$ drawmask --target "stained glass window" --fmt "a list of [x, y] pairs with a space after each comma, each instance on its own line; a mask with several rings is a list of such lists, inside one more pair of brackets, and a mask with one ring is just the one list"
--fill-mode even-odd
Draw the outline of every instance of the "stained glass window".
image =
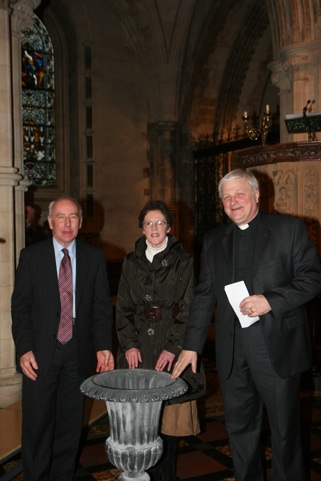
[[23, 32], [22, 45], [22, 103], [23, 125], [23, 151], [24, 171], [25, 175], [32, 185], [43, 187], [56, 185], [55, 126], [54, 59], [54, 54], [51, 39], [44, 25], [38, 17], [34, 14], [34, 20], [31, 28]]

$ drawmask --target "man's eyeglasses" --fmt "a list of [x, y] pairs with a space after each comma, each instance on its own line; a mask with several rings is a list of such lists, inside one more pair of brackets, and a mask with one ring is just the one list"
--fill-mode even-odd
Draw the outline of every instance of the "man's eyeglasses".
[[71, 222], [74, 222], [79, 221], [79, 218], [78, 214], [72, 214], [68, 216], [67, 216], [63, 214], [57, 214], [57, 218], [60, 223], [65, 223], [67, 219]]
[[147, 221], [143, 223], [143, 226], [146, 228], [152, 228], [152, 226], [158, 227], [162, 227], [166, 225], [167, 223], [168, 222], [164, 221], [159, 220], [154, 222], [152, 221]]

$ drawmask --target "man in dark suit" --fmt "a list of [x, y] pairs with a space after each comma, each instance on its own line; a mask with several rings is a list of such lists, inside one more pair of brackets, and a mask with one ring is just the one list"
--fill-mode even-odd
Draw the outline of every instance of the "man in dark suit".
[[[266, 407], [271, 430], [272, 448], [272, 466], [270, 479], [274, 481], [303, 481], [305, 477], [300, 432], [299, 397], [300, 375], [311, 367], [311, 342], [304, 305], [321, 291], [321, 272], [319, 260], [302, 221], [292, 216], [266, 214], [258, 210], [259, 190], [257, 179], [252, 173], [238, 169], [226, 175], [220, 182], [219, 192], [226, 213], [232, 222], [209, 233], [205, 236], [202, 254], [200, 279], [191, 308], [182, 352], [174, 368], [173, 377], [177, 378], [189, 363], [196, 372], [197, 353], [202, 353], [215, 305], [217, 306], [215, 331], [217, 368], [221, 381], [226, 424], [232, 453], [236, 481], [263, 481], [263, 473], [260, 452], [260, 443], [263, 403]], [[234, 294], [228, 299], [225, 286], [244, 280], [248, 293], [238, 301], [235, 313], [232, 307]], [[249, 327], [241, 327], [240, 320], [248, 320]]]
[[[23, 416], [22, 429], [22, 460], [25, 473], [25, 481], [72, 481], [81, 432], [84, 398], [80, 390], [81, 382], [91, 374], [114, 369], [114, 359], [112, 353], [112, 309], [110, 301], [105, 258], [103, 252], [95, 246], [75, 240], [82, 223], [82, 211], [78, 202], [68, 197], [62, 197], [50, 203], [48, 221], [54, 237], [21, 250], [12, 299], [12, 331], [19, 360], [19, 369], [23, 374], [22, 409]], [[60, 270], [63, 258], [67, 259], [69, 272], [65, 286], [61, 286]], [[63, 318], [68, 320], [67, 337], [61, 338]], [[63, 295], [67, 295], [67, 301], [63, 300]], [[66, 305], [69, 310], [65, 315]]]
[[40, 214], [39, 209], [32, 205], [25, 205], [25, 245], [28, 246], [37, 242], [43, 241], [46, 237], [43, 227], [39, 224], [39, 220]]

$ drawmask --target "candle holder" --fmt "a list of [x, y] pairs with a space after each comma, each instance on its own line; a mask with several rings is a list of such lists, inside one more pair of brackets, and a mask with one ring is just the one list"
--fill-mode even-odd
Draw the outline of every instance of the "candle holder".
[[[271, 126], [271, 115], [269, 109], [269, 105], [266, 105], [266, 109], [262, 119], [261, 128], [255, 124], [259, 124], [254, 116], [254, 124], [251, 128], [249, 124], [249, 120], [246, 110], [242, 117], [244, 124], [244, 135], [248, 137], [252, 140], [256, 140], [261, 136], [262, 145], [265, 145], [267, 136]], [[252, 119], [253, 121], [253, 116]]]

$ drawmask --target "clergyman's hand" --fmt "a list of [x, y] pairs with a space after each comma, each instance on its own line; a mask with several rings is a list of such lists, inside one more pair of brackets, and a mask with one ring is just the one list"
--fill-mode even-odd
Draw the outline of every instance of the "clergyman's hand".
[[240, 304], [240, 310], [243, 315], [247, 315], [250, 317], [261, 316], [271, 311], [271, 307], [269, 303], [264, 295], [260, 294], [261, 295], [254, 295], [244, 298]]
[[193, 351], [185, 350], [183, 350], [179, 356], [177, 361], [175, 364], [172, 375], [171, 377], [175, 379], [176, 378], [178, 378], [188, 365], [191, 364], [192, 370], [195, 374], [196, 373], [197, 367], [197, 352]]
[[38, 365], [36, 361], [36, 359], [32, 351], [28, 351], [20, 357], [20, 366], [22, 370], [24, 375], [25, 375], [29, 378], [34, 381], [37, 379], [37, 375], [36, 370], [38, 370]]

